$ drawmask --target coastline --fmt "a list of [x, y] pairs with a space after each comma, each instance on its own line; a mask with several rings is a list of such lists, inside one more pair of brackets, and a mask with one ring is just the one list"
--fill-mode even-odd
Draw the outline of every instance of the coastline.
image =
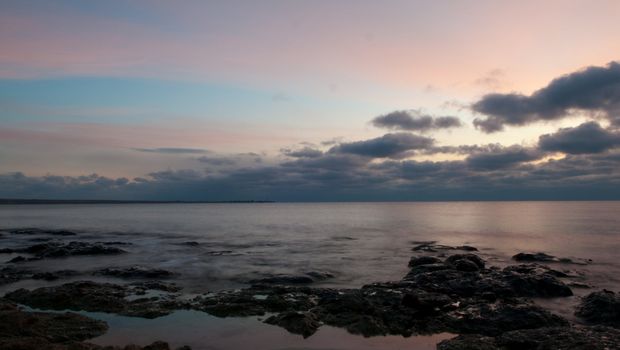
[[[444, 350], [479, 348], [492, 349], [505, 349], [508, 342], [560, 348], [575, 340], [595, 345], [594, 349], [612, 349], [620, 343], [619, 316], [605, 311], [620, 308], [620, 295], [587, 286], [587, 277], [579, 272], [580, 267], [589, 265], [590, 261], [556, 257], [542, 253], [519, 253], [505, 266], [491, 265], [476, 247], [466, 245], [452, 246], [430, 241], [412, 242], [412, 254], [407, 275], [398, 281], [373, 283], [357, 288], [335, 288], [313, 287], [314, 283], [331, 277], [327, 274], [316, 273], [303, 276], [275, 276], [253, 281], [245, 288], [187, 295], [173, 282], [173, 275], [164, 270], [147, 267], [108, 268], [94, 272], [91, 276], [108, 275], [128, 281], [123, 283], [98, 282], [95, 278], [65, 270], [39, 275], [35, 271], [19, 268], [23, 262], [44, 260], [51, 262], [73, 256], [128, 254], [121, 241], [110, 244], [80, 242], [77, 233], [67, 230], [34, 229], [4, 229], [4, 240], [14, 236], [54, 237], [53, 241], [11, 250], [3, 249], [3, 254], [21, 254], [4, 265], [2, 272], [3, 283], [14, 283], [24, 279], [55, 281], [53, 285], [11, 291], [1, 298], [4, 329], [11, 329], [10, 319], [28, 319], [55, 320], [55, 330], [69, 334], [77, 326], [84, 330], [76, 336], [54, 341], [36, 336], [41, 330], [31, 330], [35, 336], [29, 337], [5, 335], [0, 341], [6, 349], [45, 344], [60, 349], [88, 348], [97, 350], [99, 345], [88, 343], [89, 339], [104, 336], [109, 324], [90, 317], [102, 312], [121, 316], [151, 320], [189, 311], [208, 314], [220, 318], [252, 318], [272, 327], [279, 327], [304, 338], [311, 337], [324, 326], [342, 329], [355, 336], [372, 337], [394, 336], [415, 339], [417, 335], [442, 335], [436, 348]], [[586, 290], [578, 306], [573, 312], [577, 317], [572, 321], [553, 313], [533, 301], [537, 298], [555, 300], [572, 297], [580, 289]], [[58, 314], [47, 310], [67, 311], [83, 311], [81, 315], [61, 313], [67, 323], [57, 322]], [[169, 349], [164, 343], [156, 343], [151, 349]], [[46, 327], [43, 331], [46, 335], [52, 330]], [[20, 309], [21, 304], [34, 309]]]

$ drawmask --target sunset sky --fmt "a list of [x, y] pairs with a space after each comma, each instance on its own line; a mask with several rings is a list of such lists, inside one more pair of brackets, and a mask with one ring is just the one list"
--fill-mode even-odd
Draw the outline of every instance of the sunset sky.
[[0, 3], [0, 198], [199, 200], [265, 200], [294, 201], [509, 199], [620, 199], [620, 2], [616, 1], [192, 1], [53, 1], [7, 0]]

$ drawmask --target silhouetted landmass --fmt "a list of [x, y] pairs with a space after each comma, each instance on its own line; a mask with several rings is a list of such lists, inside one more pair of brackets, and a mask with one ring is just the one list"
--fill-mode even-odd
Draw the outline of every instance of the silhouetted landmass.
[[258, 200], [242, 200], [220, 201], [156, 201], [134, 200], [62, 200], [40, 199], [0, 199], [0, 205], [3, 204], [174, 204], [191, 204], [214, 203], [274, 203], [274, 201]]

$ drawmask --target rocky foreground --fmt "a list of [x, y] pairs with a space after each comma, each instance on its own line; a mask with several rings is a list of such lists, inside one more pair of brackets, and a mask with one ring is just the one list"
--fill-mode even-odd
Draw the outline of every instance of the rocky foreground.
[[[172, 277], [167, 271], [142, 267], [115, 267], [94, 271], [92, 275], [110, 275], [122, 278], [143, 278], [143, 281], [124, 284], [98, 283], [86, 280], [30, 290], [19, 289], [6, 294], [0, 301], [0, 349], [120, 349], [89, 344], [88, 340], [104, 333], [107, 327], [106, 323], [73, 313], [29, 312], [20, 309], [19, 305], [45, 310], [106, 312], [135, 317], [156, 318], [184, 309], [199, 310], [218, 317], [241, 316], [266, 316], [264, 322], [285, 328], [289, 332], [309, 337], [323, 325], [343, 328], [352, 333], [364, 336], [393, 335], [408, 336], [446, 332], [460, 335], [437, 345], [440, 350], [477, 349], [481, 350], [606, 349], [620, 349], [620, 294], [609, 291], [595, 291], [583, 298], [574, 312], [579, 323], [573, 323], [535, 304], [530, 298], [560, 298], [573, 296], [570, 285], [579, 285], [576, 274], [551, 268], [543, 263], [558, 262], [563, 264], [588, 263], [556, 258], [546, 254], [520, 253], [513, 258], [518, 263], [501, 268], [489, 265], [472, 246], [453, 247], [427, 242], [419, 242], [413, 249], [415, 255], [409, 262], [409, 272], [399, 281], [368, 284], [358, 289], [313, 288], [306, 285], [316, 279], [330, 277], [316, 273], [305, 276], [277, 276], [254, 281], [249, 288], [198, 295], [190, 299], [184, 297], [173, 283], [151, 280]], [[100, 242], [95, 245], [53, 242], [35, 249], [23, 248], [13, 251], [32, 254], [23, 260], [54, 258], [93, 251], [100, 255], [125, 253]], [[36, 278], [36, 272], [20, 270], [18, 259], [0, 271], [0, 282], [8, 283], [25, 278]], [[167, 344], [158, 342], [146, 347], [128, 346], [123, 349], [169, 349]], [[51, 279], [73, 276], [71, 272], [61, 271], [47, 275]], [[60, 231], [64, 237], [71, 235], [64, 231]]]

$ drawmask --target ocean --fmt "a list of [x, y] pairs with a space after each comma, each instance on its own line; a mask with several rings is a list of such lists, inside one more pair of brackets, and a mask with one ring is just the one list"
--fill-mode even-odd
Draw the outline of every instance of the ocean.
[[[408, 272], [407, 262], [414, 254], [412, 247], [421, 242], [435, 241], [440, 244], [475, 246], [489, 265], [505, 266], [518, 252], [544, 252], [555, 256], [590, 263], [575, 267], [585, 278], [584, 282], [598, 289], [620, 290], [620, 202], [435, 202], [391, 203], [268, 203], [226, 204], [94, 204], [0, 205], [0, 229], [27, 228], [64, 229], [77, 232], [80, 240], [96, 242], [123, 242], [128, 253], [115, 256], [85, 256], [27, 262], [22, 266], [40, 271], [70, 269], [86, 272], [101, 268], [137, 265], [166, 269], [176, 274], [172, 281], [181, 286], [187, 295], [244, 287], [252, 280], [279, 274], [300, 275], [317, 272], [334, 276], [312, 285], [321, 287], [358, 288], [371, 282], [399, 280]], [[111, 324], [110, 332], [94, 342], [116, 345], [161, 338], [174, 344], [190, 344], [196, 349], [240, 349], [257, 342], [270, 349], [326, 349], [373, 348], [379, 340], [385, 349], [414, 345], [419, 349], [433, 349], [435, 342], [448, 336], [366, 338], [351, 335], [342, 330], [325, 327], [307, 340], [278, 328], [263, 324], [255, 319], [220, 319], [193, 311], [182, 311], [156, 320], [144, 320], [104, 314], [98, 316]], [[579, 296], [590, 291], [574, 290], [576, 297], [539, 301], [567, 318], [573, 317], [567, 308]], [[0, 292], [68, 282], [64, 279], [50, 282], [26, 280], [0, 287]], [[0, 244], [5, 248], [24, 246], [32, 237], [25, 235], [21, 237], [2, 237]], [[9, 260], [16, 254], [0, 254], [0, 259]], [[97, 277], [103, 280], [119, 281], [112, 278]], [[209, 334], [200, 338], [195, 334]]]

